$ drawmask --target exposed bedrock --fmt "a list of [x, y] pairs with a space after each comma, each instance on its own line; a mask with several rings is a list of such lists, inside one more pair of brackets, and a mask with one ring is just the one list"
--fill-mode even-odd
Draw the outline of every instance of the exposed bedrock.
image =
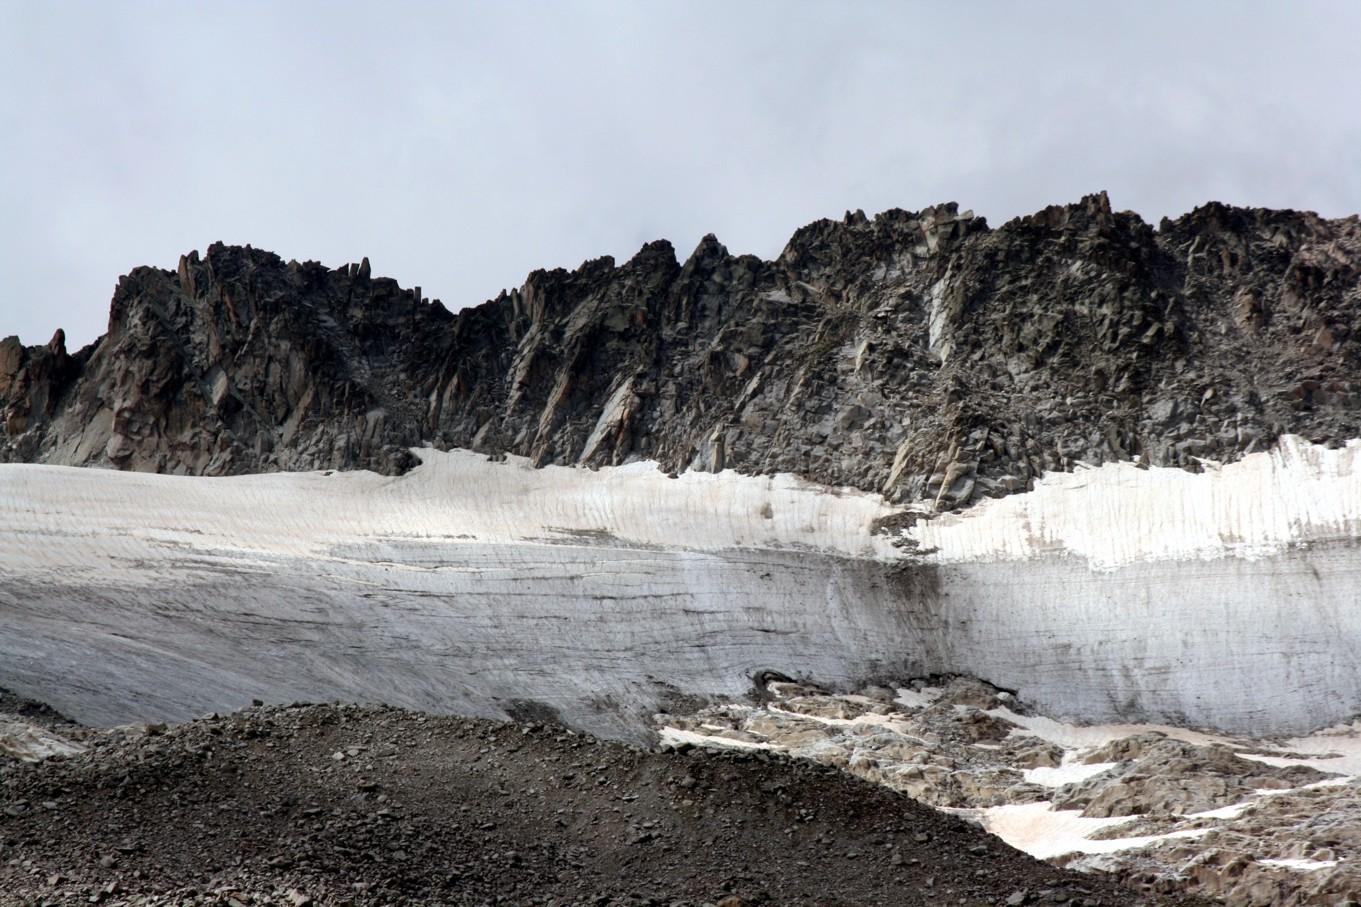
[[[639, 737], [654, 711], [694, 705], [690, 697], [739, 697], [767, 670], [840, 688], [947, 672], [981, 676], [1055, 717], [1164, 722], [1259, 734], [1302, 732], [1361, 713], [1361, 545], [1361, 444], [1331, 451], [1292, 440], [1277, 450], [1201, 474], [1113, 465], [1041, 481], [1037, 490], [912, 527], [895, 539], [879, 531], [895, 511], [876, 495], [816, 486], [793, 477], [690, 473], [671, 480], [650, 464], [596, 470], [533, 467], [521, 459], [495, 463], [471, 452], [419, 452], [425, 463], [400, 478], [353, 472], [193, 478], [24, 465], [0, 467], [0, 684], [90, 723], [183, 717], [261, 700], [349, 699], [481, 715], [556, 713], [569, 723], [614, 736]], [[1205, 497], [1215, 532], [1195, 526], [1160, 544], [1148, 527], [1176, 525]]]
[[668, 471], [733, 469], [749, 474], [785, 472], [949, 509], [1028, 488], [1041, 474], [1118, 459], [1196, 468], [1199, 457], [1229, 462], [1290, 432], [1321, 443], [1361, 435], [1361, 222], [1304, 213], [1207, 205], [1155, 229], [1098, 194], [993, 228], [953, 205], [817, 222], [799, 230], [775, 261], [732, 255], [710, 236], [682, 263], [667, 242], [650, 243], [624, 264], [602, 257], [573, 270], [535, 271], [521, 288], [456, 314], [360, 264], [334, 269], [221, 243], [183, 257], [175, 271], [138, 267], [117, 283], [106, 336], [70, 355], [60, 334], [45, 348], [0, 342], [0, 459], [208, 476], [284, 470], [365, 468], [396, 475], [413, 466], [410, 446], [524, 455], [537, 464], [613, 465], [652, 459]]

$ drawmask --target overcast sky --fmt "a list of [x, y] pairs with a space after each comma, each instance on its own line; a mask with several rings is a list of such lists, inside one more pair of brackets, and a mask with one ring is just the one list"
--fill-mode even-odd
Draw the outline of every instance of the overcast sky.
[[536, 267], [568, 266], [607, 253], [625, 259], [647, 240], [668, 237], [684, 258], [704, 233], [713, 232], [733, 251], [775, 256], [793, 230], [814, 218], [955, 200], [994, 223], [1100, 189], [1153, 222], [1213, 199], [1239, 204], [1312, 209], [1333, 217], [1361, 212], [1361, 3], [1067, 3], [678, 2], [424, 3], [75, 2], [0, 0], [0, 331], [39, 344], [61, 325], [74, 349], [103, 332], [115, 279], [141, 263], [173, 268], [180, 253], [223, 239], [336, 265], [370, 256], [374, 269], [458, 308], [483, 301]]

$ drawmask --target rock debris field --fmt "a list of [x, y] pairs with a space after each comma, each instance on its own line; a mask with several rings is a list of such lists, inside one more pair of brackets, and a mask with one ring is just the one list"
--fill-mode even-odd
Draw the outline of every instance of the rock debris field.
[[25, 718], [87, 748], [81, 753], [0, 762], [0, 904], [482, 904], [701, 905], [1046, 904], [1095, 905], [1196, 903], [1134, 893], [1100, 877], [1064, 870], [1030, 858], [975, 826], [836, 769], [778, 755], [685, 748], [656, 752], [602, 741], [555, 726], [429, 716], [397, 709], [306, 705], [256, 708], [169, 727], [153, 725], [94, 732], [41, 713]]
[[835, 695], [803, 684], [771, 683], [764, 702], [715, 704], [692, 715], [657, 715], [664, 741], [794, 755], [844, 770], [951, 813], [973, 819], [1011, 845], [1059, 865], [1114, 874], [1140, 890], [1193, 892], [1238, 907], [1297, 907], [1356, 903], [1361, 897], [1361, 875], [1355, 859], [1361, 843], [1361, 721], [1341, 725], [1301, 738], [1253, 739], [1154, 725], [1073, 725], [1036, 714], [1010, 694], [969, 678], [951, 678], [936, 687], [919, 682], [898, 691], [873, 686], [855, 695]]

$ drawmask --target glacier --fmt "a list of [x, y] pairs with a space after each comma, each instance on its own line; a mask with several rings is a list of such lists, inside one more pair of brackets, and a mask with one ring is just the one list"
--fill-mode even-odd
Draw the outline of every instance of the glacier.
[[277, 473], [219, 479], [26, 464], [0, 466], [0, 685], [92, 724], [181, 719], [262, 701], [341, 699], [478, 715], [551, 716], [607, 736], [647, 740], [651, 715], [698, 701], [743, 696], [764, 675], [812, 680], [831, 689], [950, 673], [980, 676], [1054, 718], [1087, 722], [1154, 722], [1246, 734], [1302, 734], [1361, 713], [1361, 441], [1330, 449], [1287, 436], [1275, 448], [1196, 472], [1119, 463], [1045, 476], [1033, 490], [889, 530], [902, 511], [872, 493], [816, 485], [795, 477], [689, 472], [671, 478], [647, 462], [595, 469], [532, 465], [519, 458], [419, 449], [420, 466], [397, 478], [362, 472]]

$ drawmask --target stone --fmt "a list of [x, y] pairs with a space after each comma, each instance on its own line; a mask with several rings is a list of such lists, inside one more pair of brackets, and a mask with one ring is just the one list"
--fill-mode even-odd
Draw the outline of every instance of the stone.
[[368, 260], [337, 270], [223, 243], [181, 257], [176, 270], [136, 267], [116, 287], [106, 336], [73, 354], [60, 333], [40, 347], [0, 341], [0, 462], [38, 462], [208, 476], [291, 470], [368, 469], [393, 476], [413, 467], [412, 447], [462, 448], [590, 467], [653, 459], [666, 471], [791, 472], [824, 484], [864, 489], [948, 511], [1026, 490], [1039, 472], [1117, 458], [1196, 469], [1203, 458], [1227, 463], [1288, 433], [1338, 441], [1355, 432], [1361, 350], [1361, 228], [1356, 221], [1211, 204], [1153, 228], [1098, 194], [993, 228], [953, 204], [814, 223], [799, 229], [774, 262], [732, 255], [710, 235], [682, 262], [668, 242], [651, 242], [626, 263], [596, 258], [573, 270], [534, 271], [519, 288], [457, 313], [372, 273]]

